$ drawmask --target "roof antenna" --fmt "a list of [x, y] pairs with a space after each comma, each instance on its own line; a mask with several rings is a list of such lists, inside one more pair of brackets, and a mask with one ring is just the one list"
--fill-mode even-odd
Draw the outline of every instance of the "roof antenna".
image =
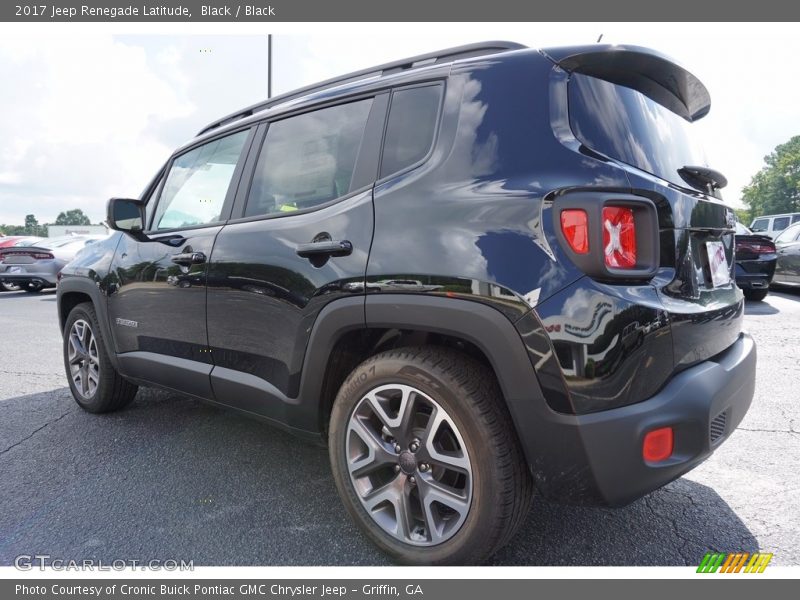
[[601, 39], [602, 41], [603, 36], [602, 32], [595, 43], [600, 43]]

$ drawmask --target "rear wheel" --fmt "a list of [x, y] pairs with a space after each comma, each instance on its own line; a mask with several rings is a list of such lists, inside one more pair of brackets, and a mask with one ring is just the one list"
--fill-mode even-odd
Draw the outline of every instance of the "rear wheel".
[[471, 358], [443, 348], [425, 347], [394, 350], [380, 354], [359, 365], [344, 383], [334, 403], [330, 424], [329, 451], [336, 485], [348, 511], [374, 543], [398, 562], [413, 564], [479, 564], [509, 540], [527, 513], [533, 493], [532, 482], [498, 386], [490, 370]]
[[115, 369], [108, 356], [93, 305], [89, 303], [82, 303], [73, 308], [69, 315], [65, 326], [63, 348], [64, 362], [70, 389], [75, 400], [85, 410], [95, 413], [109, 412], [123, 408], [132, 401], [138, 390], [137, 386], [124, 379]]
[[42, 290], [44, 286], [39, 283], [27, 283], [22, 285], [22, 289], [27, 292], [32, 293], [37, 293]]
[[0, 291], [17, 291], [21, 290], [19, 285], [7, 282], [0, 282]]
[[747, 300], [756, 301], [761, 301], [765, 299], [768, 294], [768, 289], [746, 289], [742, 291], [744, 295]]

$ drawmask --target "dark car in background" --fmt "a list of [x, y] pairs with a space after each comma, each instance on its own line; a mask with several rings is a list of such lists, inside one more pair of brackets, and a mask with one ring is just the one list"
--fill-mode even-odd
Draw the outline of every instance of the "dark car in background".
[[775, 284], [790, 286], [800, 286], [800, 223], [796, 223], [777, 235], [775, 239], [778, 255], [773, 282]]
[[528, 512], [535, 485], [542, 496], [579, 505], [622, 506], [662, 486], [703, 462], [733, 433], [750, 406], [755, 386], [756, 348], [742, 327], [744, 299], [734, 280], [734, 213], [720, 198], [725, 177], [707, 166], [693, 124], [710, 110], [710, 94], [695, 76], [660, 53], [637, 47], [599, 44], [538, 50], [496, 41], [406, 58], [275, 97], [213, 122], [171, 156], [139, 199], [110, 199], [106, 222], [118, 232], [65, 266], [57, 295], [66, 379], [77, 404], [93, 413], [118, 410], [133, 400], [139, 386], [161, 386], [242, 411], [328, 446], [334, 480], [345, 507], [368, 538], [397, 561], [416, 564], [479, 563], [511, 539]]
[[755, 234], [741, 223], [737, 222], [735, 226], [735, 246], [736, 250], [735, 275], [736, 284], [742, 289], [746, 299], [754, 301], [761, 301], [767, 296], [776, 266], [778, 256], [775, 242], [768, 236]]

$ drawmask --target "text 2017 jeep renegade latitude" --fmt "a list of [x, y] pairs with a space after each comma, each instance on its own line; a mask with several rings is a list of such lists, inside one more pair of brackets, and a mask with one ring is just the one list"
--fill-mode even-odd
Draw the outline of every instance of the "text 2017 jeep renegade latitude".
[[744, 300], [733, 279], [734, 217], [719, 198], [725, 177], [707, 166], [691, 130], [710, 108], [709, 92], [696, 77], [658, 52], [636, 47], [598, 45], [540, 50], [496, 42], [461, 47], [379, 66], [276, 97], [210, 124], [172, 156], [138, 199], [109, 200], [108, 224], [120, 233], [91, 246], [64, 269], [57, 295], [68, 381], [76, 401], [91, 413], [119, 409], [131, 401], [140, 385], [160, 386], [260, 417], [300, 436], [327, 443], [336, 486], [349, 513], [373, 542], [401, 563], [479, 563], [510, 539], [525, 516], [535, 489], [546, 498], [589, 505], [621, 506], [679, 477], [709, 456], [743, 418], [754, 393], [756, 352], [752, 339], [741, 331]]

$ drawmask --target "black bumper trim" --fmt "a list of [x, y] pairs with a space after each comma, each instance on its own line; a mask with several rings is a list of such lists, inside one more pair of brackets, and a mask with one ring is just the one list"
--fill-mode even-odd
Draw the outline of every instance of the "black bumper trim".
[[[581, 451], [571, 453], [574, 461], [584, 461], [570, 473], [548, 473], [547, 487], [556, 492], [554, 499], [587, 504], [622, 506], [676, 479], [706, 459], [732, 432], [745, 416], [753, 398], [755, 386], [756, 348], [749, 334], [741, 334], [734, 344], [718, 356], [679, 373], [656, 395], [640, 403], [591, 414], [571, 417], [554, 416], [558, 429], [575, 431], [583, 444]], [[674, 451], [670, 458], [658, 464], [648, 464], [642, 457], [643, 436], [650, 430], [667, 426], [674, 427]], [[726, 413], [723, 433], [716, 431], [712, 443], [711, 422], [722, 413]], [[582, 490], [580, 498], [566, 492], [569, 487]], [[559, 479], [563, 477], [570, 479], [569, 486]], [[594, 494], [586, 494], [593, 487]]]

